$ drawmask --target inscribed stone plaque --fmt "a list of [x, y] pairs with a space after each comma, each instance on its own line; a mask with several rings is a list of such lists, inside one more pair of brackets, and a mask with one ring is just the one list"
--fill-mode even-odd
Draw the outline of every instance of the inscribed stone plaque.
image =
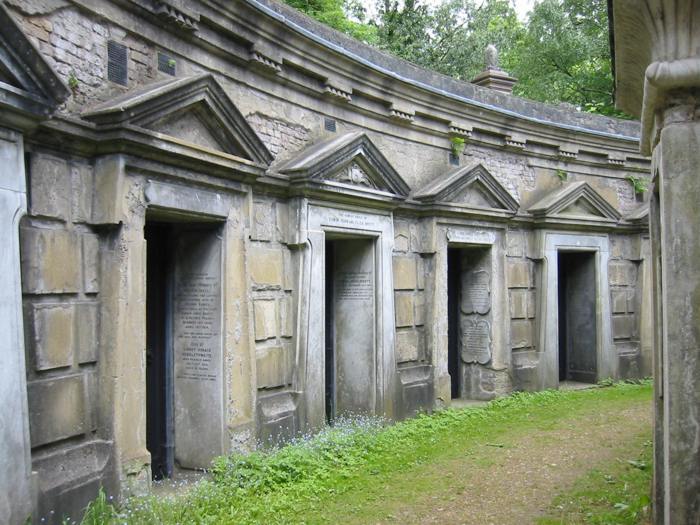
[[373, 272], [369, 271], [344, 271], [338, 273], [336, 284], [336, 295], [338, 300], [365, 300], [372, 299], [373, 295], [373, 287], [372, 276]]
[[465, 363], [472, 363], [487, 364], [491, 359], [491, 343], [490, 324], [488, 321], [474, 317], [466, 317], [462, 319], [461, 333], [462, 351], [461, 353], [462, 359]]
[[461, 306], [462, 313], [467, 314], [477, 313], [482, 315], [488, 313], [491, 308], [490, 274], [485, 269], [472, 272], [466, 272], [463, 276]]
[[177, 239], [177, 244], [173, 296], [173, 330], [175, 425], [175, 458], [180, 465], [187, 468], [206, 468], [215, 456], [222, 454], [223, 404], [221, 311], [221, 242], [213, 231], [182, 232]]

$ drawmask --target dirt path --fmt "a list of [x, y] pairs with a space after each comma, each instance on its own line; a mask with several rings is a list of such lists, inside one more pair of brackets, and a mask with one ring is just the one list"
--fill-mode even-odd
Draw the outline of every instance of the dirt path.
[[[569, 489], [576, 479], [584, 475], [591, 469], [609, 462], [628, 459], [629, 445], [641, 435], [650, 434], [651, 420], [651, 409], [648, 403], [636, 403], [622, 410], [618, 408], [591, 413], [509, 438], [505, 438], [502, 442], [479, 446], [465, 457], [423, 466], [419, 469], [403, 474], [407, 486], [419, 476], [422, 486], [430, 485], [433, 489], [411, 494], [410, 500], [394, 500], [390, 497], [381, 500], [381, 505], [387, 512], [386, 517], [376, 523], [466, 524], [483, 525], [522, 525], [534, 522], [549, 506], [554, 496]], [[348, 516], [345, 522], [353, 522], [352, 517]]]

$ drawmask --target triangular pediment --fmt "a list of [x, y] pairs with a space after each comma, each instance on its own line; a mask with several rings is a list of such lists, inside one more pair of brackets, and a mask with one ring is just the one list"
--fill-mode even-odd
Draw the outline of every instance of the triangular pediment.
[[393, 167], [364, 132], [352, 132], [317, 143], [277, 168], [280, 173], [288, 175], [293, 183], [302, 183], [323, 184], [329, 187], [341, 186], [360, 191], [377, 192], [389, 194], [403, 198], [407, 196], [410, 189]]
[[517, 202], [508, 191], [486, 168], [483, 164], [478, 163], [454, 170], [432, 182], [414, 195], [415, 199], [426, 203], [455, 205], [469, 209], [484, 210], [495, 210], [500, 212], [513, 213], [517, 212], [519, 206]]
[[528, 211], [538, 218], [551, 218], [574, 219], [610, 222], [618, 222], [622, 216], [613, 206], [586, 182], [579, 182], [567, 185], [551, 193], [530, 207]]
[[129, 92], [82, 114], [83, 118], [90, 120], [103, 127], [116, 126], [135, 126], [194, 145], [236, 156], [260, 164], [269, 165], [273, 159], [270, 153], [225, 92], [212, 75], [207, 74], [155, 83]]
[[0, 109], [18, 110], [25, 114], [34, 114], [40, 118], [46, 117], [61, 103], [67, 98], [70, 92], [58, 76], [47, 63], [42, 55], [22, 31], [5, 7], [0, 3]]

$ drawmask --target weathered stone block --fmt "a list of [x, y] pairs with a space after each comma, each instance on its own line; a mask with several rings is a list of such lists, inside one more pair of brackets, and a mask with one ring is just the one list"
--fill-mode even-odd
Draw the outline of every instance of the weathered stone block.
[[72, 202], [72, 222], [85, 223], [90, 222], [92, 215], [93, 179], [92, 166], [81, 164], [71, 166]]
[[415, 295], [414, 302], [415, 310], [414, 321], [415, 326], [421, 326], [425, 324], [426, 312], [425, 294], [421, 292]]
[[272, 241], [276, 224], [275, 223], [275, 217], [273, 203], [268, 201], [257, 201], [253, 203], [253, 216], [251, 232], [251, 239], [262, 241]]
[[417, 361], [423, 356], [423, 334], [418, 330], [399, 330], [396, 335], [396, 350], [397, 362], [401, 363], [402, 362]]
[[527, 304], [528, 314], [528, 318], [532, 319], [537, 316], [537, 294], [535, 290], [531, 290], [527, 292], [527, 298], [528, 306]]
[[84, 433], [86, 429], [86, 409], [84, 391], [84, 379], [81, 374], [72, 376], [32, 382], [28, 384], [29, 419], [30, 425], [31, 445], [35, 447]]
[[249, 265], [251, 277], [255, 285], [266, 287], [283, 287], [284, 263], [282, 250], [253, 247], [250, 251], [250, 263]]
[[611, 261], [609, 264], [609, 284], [615, 286], [628, 286], [635, 283], [637, 270], [636, 265], [628, 261]]
[[61, 159], [40, 154], [33, 154], [31, 158], [30, 177], [30, 187], [31, 203], [30, 210], [32, 215], [52, 217], [66, 221], [70, 221], [71, 207], [71, 177], [69, 163]]
[[92, 234], [84, 234], [82, 238], [83, 269], [84, 293], [99, 293], [100, 264], [99, 251], [99, 236]]
[[276, 229], [276, 238], [278, 242], [285, 243], [289, 242], [290, 225], [289, 218], [289, 206], [287, 203], [277, 202], [275, 205]]
[[512, 319], [524, 319], [528, 317], [528, 298], [529, 292], [526, 290], [510, 290], [510, 315]]
[[258, 349], [257, 353], [256, 366], [257, 388], [273, 388], [291, 383], [292, 375], [292, 369], [290, 356], [291, 354], [289, 347], [279, 346]]
[[414, 290], [417, 286], [416, 263], [414, 257], [398, 256], [393, 256], [393, 274], [394, 290]]
[[516, 230], [508, 230], [506, 233], [507, 255], [513, 257], [523, 257], [525, 253], [524, 246], [524, 239], [523, 232]]
[[409, 227], [408, 223], [404, 221], [395, 221], [394, 226], [394, 252], [408, 252], [410, 243], [409, 238], [410, 234]]
[[294, 333], [294, 312], [293, 299], [291, 295], [285, 295], [280, 301], [280, 333], [281, 337], [292, 337]]
[[73, 353], [75, 342], [75, 335], [74, 331], [75, 323], [74, 318], [75, 312], [72, 304], [42, 304], [31, 307], [32, 314], [31, 333], [29, 344], [34, 353], [35, 369], [40, 371], [73, 365]]
[[636, 321], [634, 315], [613, 315], [613, 339], [628, 339], [634, 337], [636, 334]]
[[42, 229], [27, 227], [21, 229], [21, 259], [23, 292], [28, 293], [77, 293], [80, 289], [80, 240], [77, 234], [63, 230]]
[[425, 290], [425, 261], [422, 257], [417, 259], [417, 286], [418, 290]]
[[413, 293], [396, 293], [395, 296], [396, 324], [396, 328], [400, 327], [413, 326], [414, 322], [414, 310]]
[[262, 300], [254, 300], [255, 341], [259, 341], [277, 337], [277, 324], [276, 301], [271, 299], [266, 299]]
[[529, 347], [533, 346], [533, 323], [529, 320], [515, 320], [511, 322], [511, 348], [516, 349]]
[[509, 288], [528, 288], [532, 286], [531, 266], [529, 262], [521, 260], [509, 260], [507, 266], [507, 280]]
[[611, 292], [612, 298], [612, 313], [616, 314], [623, 313], [621, 314], [627, 313], [628, 294], [627, 290], [614, 290]]
[[95, 302], [89, 303], [80, 303], [75, 305], [76, 327], [76, 335], [75, 339], [76, 349], [76, 353], [80, 364], [93, 362], [97, 361], [98, 356], [99, 334], [99, 304]]

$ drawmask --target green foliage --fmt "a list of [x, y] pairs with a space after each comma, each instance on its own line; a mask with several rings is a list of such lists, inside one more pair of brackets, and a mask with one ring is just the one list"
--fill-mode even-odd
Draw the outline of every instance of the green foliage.
[[74, 72], [71, 71], [68, 77], [68, 84], [69, 88], [73, 91], [77, 90], [79, 86], [79, 82]]
[[366, 43], [376, 43], [376, 31], [375, 27], [365, 22], [365, 11], [360, 0], [286, 0], [286, 3], [327, 25]]
[[641, 194], [647, 191], [648, 189], [649, 180], [644, 177], [638, 177], [631, 175], [627, 177], [632, 185], [636, 194]]
[[620, 116], [613, 104], [613, 83], [608, 36], [607, 4], [605, 0], [540, 0], [534, 7], [530, 15], [526, 32], [513, 51], [509, 65], [519, 80], [514, 92], [526, 97], [550, 103], [565, 101], [589, 112]]
[[565, 170], [561, 169], [557, 169], [556, 172], [556, 174], [558, 177], [562, 182], [567, 180], [568, 176], [567, 172]]
[[501, 447], [505, 435], [526, 431], [531, 432], [598, 403], [628, 403], [630, 399], [650, 397], [650, 386], [619, 384], [612, 388], [573, 392], [549, 391], [534, 393], [519, 393], [493, 401], [483, 408], [449, 409], [387, 426], [384, 421], [373, 418], [342, 421], [312, 437], [306, 437], [279, 449], [260, 451], [248, 455], [234, 454], [216, 459], [212, 471], [212, 480], [200, 482], [182, 497], [136, 498], [127, 501], [115, 517], [102, 496], [90, 506], [83, 523], [128, 524], [193, 523], [288, 523], [306, 521], [310, 523], [325, 520], [320, 514], [345, 491], [377, 483], [380, 491], [387, 480], [420, 464], [440, 460], [452, 454], [463, 454], [472, 447], [481, 445]]
[[426, 0], [375, 0], [376, 14], [369, 20], [361, 0], [286, 0], [290, 5], [339, 30], [423, 67], [466, 81], [472, 80], [484, 67], [484, 52], [487, 44], [494, 44], [499, 50], [501, 67], [520, 79], [514, 89], [516, 95], [553, 104], [566, 102], [584, 111], [627, 118], [613, 106], [613, 84], [608, 33], [607, 2], [603, 0], [539, 0], [533, 8], [526, 24], [519, 22], [511, 0], [442, 0], [434, 5]]
[[459, 157], [463, 152], [465, 148], [465, 139], [462, 137], [455, 137], [450, 137], [451, 146], [451, 150], [454, 156]]
[[113, 505], [109, 503], [106, 495], [101, 487], [95, 500], [91, 501], [88, 505], [86, 509], [80, 525], [106, 525], [116, 523], [118, 519], [118, 515]]

